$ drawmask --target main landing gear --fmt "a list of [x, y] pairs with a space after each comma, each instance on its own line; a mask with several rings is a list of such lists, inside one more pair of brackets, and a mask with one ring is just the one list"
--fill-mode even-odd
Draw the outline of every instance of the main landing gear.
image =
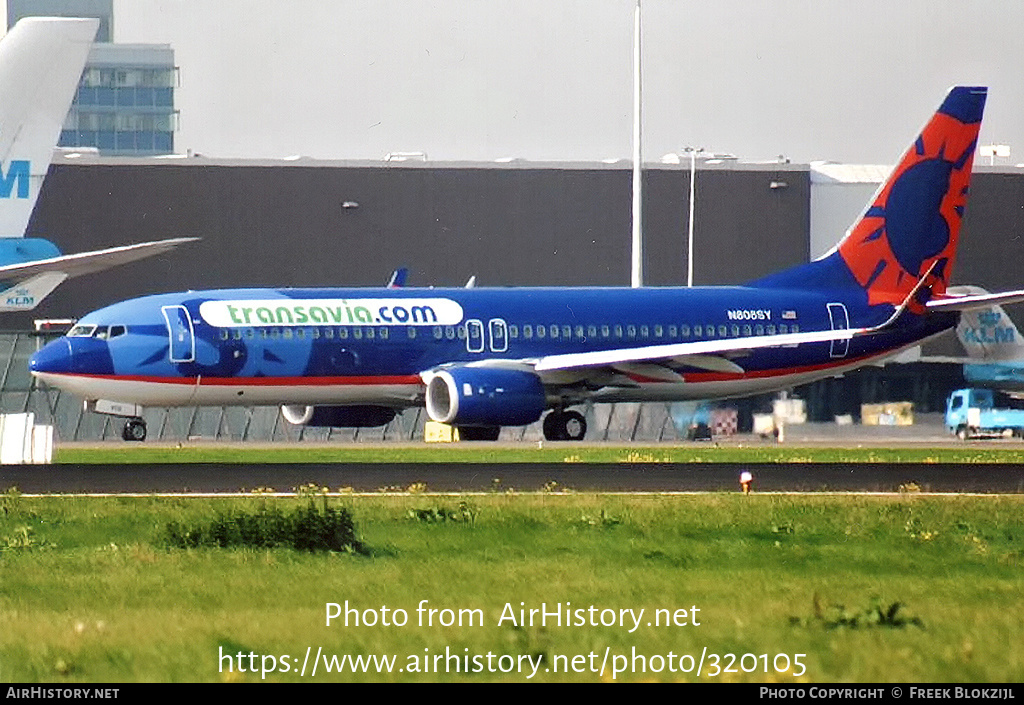
[[587, 425], [584, 416], [575, 410], [556, 410], [551, 411], [543, 420], [543, 433], [546, 440], [555, 441], [578, 441], [583, 439], [586, 433]]
[[122, 437], [125, 441], [140, 442], [145, 440], [147, 433], [147, 427], [144, 419], [137, 417], [126, 419], [122, 433]]

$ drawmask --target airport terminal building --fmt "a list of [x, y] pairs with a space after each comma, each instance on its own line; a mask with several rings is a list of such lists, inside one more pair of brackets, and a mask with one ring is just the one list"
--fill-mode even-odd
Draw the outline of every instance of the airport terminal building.
[[[298, 159], [273, 161], [212, 160], [201, 157], [117, 158], [67, 154], [55, 158], [37, 204], [27, 234], [49, 238], [67, 254], [138, 241], [184, 236], [203, 238], [164, 256], [66, 282], [33, 313], [7, 316], [0, 398], [4, 412], [34, 410], [41, 421], [54, 420], [63, 439], [117, 435], [116, 425], [81, 412], [81, 400], [61, 399], [56, 391], [34, 390], [26, 361], [38, 339], [29, 332], [34, 319], [75, 319], [92, 310], [126, 298], [169, 291], [238, 286], [381, 286], [396, 267], [409, 267], [409, 286], [459, 286], [475, 275], [478, 286], [627, 286], [630, 278], [631, 172], [629, 163], [444, 163], [417, 161], [341, 162]], [[809, 260], [837, 241], [856, 216], [884, 174], [882, 169], [719, 160], [696, 169], [694, 212], [694, 284], [737, 284]], [[1024, 168], [976, 165], [953, 281], [996, 290], [1024, 288]], [[796, 390], [815, 421], [841, 414], [858, 415], [861, 402], [912, 401], [919, 411], [938, 411], [949, 389], [961, 384], [959, 365], [926, 362], [871, 368]], [[645, 286], [681, 285], [686, 283], [690, 165], [648, 164], [644, 173]], [[299, 430], [283, 428], [275, 410], [206, 409], [168, 412], [150, 420], [151, 438], [193, 436], [248, 438], [295, 438]], [[675, 438], [666, 404], [663, 409], [592, 411], [591, 436]], [[362, 429], [362, 437], [415, 437], [423, 419], [405, 413], [384, 430]], [[959, 344], [951, 335], [924, 351], [925, 357], [962, 355]], [[742, 425], [766, 400], [737, 401]]]

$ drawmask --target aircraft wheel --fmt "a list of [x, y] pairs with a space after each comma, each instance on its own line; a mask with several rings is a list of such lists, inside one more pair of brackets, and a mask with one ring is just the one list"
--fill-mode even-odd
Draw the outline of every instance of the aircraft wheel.
[[544, 419], [542, 426], [544, 438], [550, 441], [564, 440], [562, 436], [562, 421], [563, 411], [555, 410], [549, 413]]
[[587, 430], [587, 425], [584, 416], [579, 412], [570, 410], [563, 413], [563, 419], [562, 423], [563, 429], [563, 436], [565, 440], [576, 441], [583, 440]]
[[575, 411], [554, 410], [547, 415], [543, 422], [543, 432], [546, 440], [557, 441], [582, 440], [586, 433], [587, 425], [583, 415]]
[[133, 418], [126, 421], [123, 430], [122, 436], [125, 441], [140, 442], [145, 440], [147, 432], [146, 422], [140, 418]]

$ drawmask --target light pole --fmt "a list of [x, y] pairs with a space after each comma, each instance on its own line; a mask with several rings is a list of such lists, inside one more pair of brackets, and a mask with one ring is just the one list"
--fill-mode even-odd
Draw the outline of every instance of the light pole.
[[641, 20], [641, 0], [636, 0], [634, 18], [633, 64], [634, 71], [633, 138], [632, 201], [632, 242], [631, 287], [643, 287], [642, 199], [641, 195], [642, 163], [641, 129], [642, 91], [641, 38], [642, 25]]
[[703, 147], [692, 147], [688, 146], [683, 149], [683, 153], [690, 153], [689, 200], [688, 234], [687, 283], [688, 288], [693, 286], [694, 254], [694, 211], [695, 189], [695, 167], [696, 155], [704, 151]]

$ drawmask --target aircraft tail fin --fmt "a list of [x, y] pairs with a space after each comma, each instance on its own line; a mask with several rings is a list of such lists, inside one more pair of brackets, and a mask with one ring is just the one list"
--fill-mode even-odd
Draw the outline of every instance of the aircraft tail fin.
[[[987, 307], [962, 311], [956, 330], [958, 338], [970, 358], [980, 361], [997, 361], [1024, 360], [1024, 341], [1012, 320], [1001, 306], [994, 304]], [[986, 294], [985, 290], [974, 287], [969, 287], [971, 294]], [[968, 287], [958, 287], [958, 289], [968, 289]]]
[[[757, 281], [753, 285], [783, 287], [794, 286], [832, 288], [855, 286], [866, 292], [868, 305], [889, 304], [897, 307], [923, 278], [927, 281], [917, 296], [925, 298], [945, 294], [954, 261], [987, 91], [985, 87], [954, 87], [914, 141], [837, 247], [818, 260]], [[921, 298], [912, 309], [920, 312]]]
[[0, 237], [23, 237], [73, 98], [77, 89], [88, 54], [99, 25], [98, 19], [29, 17], [21, 19], [0, 41]]

